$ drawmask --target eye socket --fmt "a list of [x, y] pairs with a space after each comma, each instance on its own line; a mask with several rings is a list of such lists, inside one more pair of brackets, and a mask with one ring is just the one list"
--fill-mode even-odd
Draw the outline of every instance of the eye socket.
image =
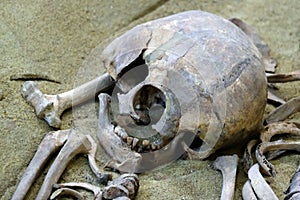
[[155, 87], [151, 85], [145, 85], [136, 93], [134, 97], [133, 104], [135, 112], [139, 115], [140, 119], [135, 122], [139, 125], [151, 125], [157, 123], [161, 117], [166, 107], [166, 98], [162, 91]]

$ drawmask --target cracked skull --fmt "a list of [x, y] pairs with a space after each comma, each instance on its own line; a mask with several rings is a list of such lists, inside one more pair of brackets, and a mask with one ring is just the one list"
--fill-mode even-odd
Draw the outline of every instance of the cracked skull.
[[102, 53], [103, 61], [109, 74], [117, 83], [111, 97], [105, 94], [100, 94], [100, 106], [98, 139], [106, 151], [113, 159], [108, 165], [121, 171], [140, 172], [153, 168], [176, 159], [186, 150], [192, 155], [195, 151], [187, 148], [196, 137], [202, 141], [197, 148], [197, 156], [202, 159], [206, 158], [217, 150], [245, 141], [250, 137], [252, 132], [261, 128], [264, 109], [266, 104], [267, 86], [263, 62], [260, 54], [254, 45], [241, 29], [231, 22], [215, 15], [199, 11], [192, 11], [152, 21], [135, 27], [113, 41]]

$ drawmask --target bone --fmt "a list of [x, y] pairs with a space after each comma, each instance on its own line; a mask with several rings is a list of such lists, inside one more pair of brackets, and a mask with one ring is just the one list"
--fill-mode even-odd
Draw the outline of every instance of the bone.
[[251, 140], [247, 145], [247, 147], [244, 152], [243, 159], [243, 163], [242, 161], [243, 167], [243, 169], [246, 174], [248, 173], [248, 171], [253, 165], [252, 150], [254, 146], [258, 144], [258, 140]]
[[75, 190], [68, 188], [62, 188], [60, 189], [59, 189], [52, 193], [50, 197], [50, 200], [58, 199], [59, 196], [70, 196], [74, 197], [78, 200], [83, 200], [85, 199], [83, 195]]
[[130, 199], [134, 199], [138, 191], [139, 187], [139, 179], [137, 175], [135, 174], [124, 174], [113, 180], [112, 185], [121, 185], [125, 187], [128, 191], [128, 196]]
[[300, 111], [300, 96], [298, 97], [296, 97], [290, 100], [284, 104], [280, 106], [271, 112], [267, 117], [265, 121], [269, 124], [270, 123], [275, 122], [282, 121], [286, 119], [291, 115], [296, 113]]
[[221, 200], [231, 200], [234, 198], [234, 194], [235, 186], [236, 176], [238, 161], [238, 157], [237, 155], [233, 155], [231, 156], [222, 156], [217, 158], [213, 164], [213, 167], [216, 169], [221, 171], [223, 176], [223, 183], [221, 196]]
[[99, 92], [108, 88], [114, 84], [112, 79], [109, 74], [105, 74], [100, 76], [95, 79], [80, 86], [67, 92], [55, 95], [50, 95], [44, 94], [39, 90], [37, 85], [32, 81], [28, 81], [24, 83], [22, 88], [21, 93], [24, 99], [30, 104], [34, 107], [36, 114], [39, 118], [44, 119], [51, 127], [58, 128], [60, 127], [61, 123], [60, 117], [63, 112], [70, 107], [78, 105], [94, 97]]
[[102, 190], [98, 187], [88, 183], [83, 183], [72, 182], [68, 183], [54, 184], [53, 188], [57, 189], [56, 191], [52, 193], [51, 198], [53, 197], [54, 198], [60, 195], [60, 190], [64, 191], [62, 190], [73, 188], [80, 188], [93, 192], [94, 195], [94, 199], [100, 199], [102, 200]]
[[36, 153], [27, 168], [12, 198], [12, 200], [16, 200], [23, 199], [26, 195], [31, 186], [37, 177], [42, 171], [43, 170], [45, 165], [51, 156], [53, 154], [63, 145], [69, 136], [71, 130], [65, 130], [61, 131], [51, 132], [46, 135], [40, 144]]
[[256, 164], [253, 165], [248, 172], [248, 177], [250, 181], [251, 185], [252, 188], [255, 193], [255, 196], [258, 198], [256, 199], [271, 200], [278, 200], [278, 198], [275, 194], [271, 188], [265, 180], [261, 174], [259, 170], [259, 166], [257, 162]]
[[261, 141], [264, 142], [269, 142], [273, 136], [283, 134], [288, 134], [300, 136], [300, 130], [295, 123], [289, 122], [275, 122], [277, 123], [272, 123], [265, 126], [263, 131], [261, 132], [260, 137]]
[[97, 144], [90, 135], [88, 135], [86, 136], [89, 141], [91, 145], [91, 147], [88, 153], [88, 158], [89, 164], [94, 174], [96, 175], [98, 183], [105, 185], [107, 185], [108, 181], [112, 180], [112, 176], [111, 174], [103, 173], [101, 171], [96, 163], [96, 160]]
[[244, 185], [242, 190], [242, 194], [243, 200], [258, 200], [258, 198], [256, 196], [255, 192], [254, 192], [250, 182], [248, 179]]
[[110, 96], [103, 93], [99, 95], [99, 102], [100, 106], [99, 111], [99, 128], [97, 133], [97, 137], [100, 143], [110, 157], [115, 159], [110, 161], [105, 166], [111, 168], [118, 170], [122, 172], [130, 172], [132, 173], [138, 171], [142, 157], [141, 155], [135, 152], [131, 151], [127, 145], [128, 144], [123, 143], [120, 137], [114, 133], [114, 126], [111, 122], [109, 118], [109, 108]]
[[52, 190], [52, 186], [57, 182], [68, 164], [76, 155], [83, 153], [87, 154], [90, 150], [91, 146], [87, 137], [81, 135], [77, 135], [73, 129], [67, 141], [62, 148], [50, 168], [40, 189], [36, 199], [48, 199], [50, 195]]
[[268, 94], [267, 99], [273, 102], [278, 103], [281, 105], [281, 104], [285, 104], [286, 102], [286, 101], [276, 95], [269, 90], [268, 89]]
[[123, 174], [111, 182], [108, 186], [103, 189], [103, 197], [106, 199], [113, 199], [124, 196], [129, 198], [130, 199], [134, 199], [136, 195], [139, 188], [139, 180], [137, 175], [133, 174]]
[[103, 190], [103, 197], [106, 199], [112, 199], [123, 196], [128, 196], [129, 194], [128, 190], [123, 186], [121, 185], [112, 185], [105, 187]]
[[258, 145], [256, 152], [256, 158], [259, 164], [262, 168], [267, 175], [275, 177], [276, 176], [276, 172], [274, 166], [268, 161], [264, 155], [265, 152], [279, 150], [295, 150], [300, 151], [300, 141], [289, 141], [277, 140], [279, 141], [269, 142], [265, 142]]
[[299, 199], [300, 197], [300, 165], [294, 174], [290, 181], [290, 185], [286, 192], [285, 191], [286, 195], [284, 199], [284, 200], [288, 200]]
[[283, 83], [295, 81], [299, 81], [300, 79], [300, 70], [292, 72], [291, 72], [284, 74], [269, 74], [267, 75], [267, 79], [268, 83]]

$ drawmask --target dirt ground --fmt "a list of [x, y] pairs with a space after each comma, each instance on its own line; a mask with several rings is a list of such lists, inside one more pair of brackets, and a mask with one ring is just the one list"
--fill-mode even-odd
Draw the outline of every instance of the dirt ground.
[[[253, 25], [268, 44], [271, 50], [271, 55], [278, 60], [277, 72], [295, 71], [300, 69], [300, 5], [298, 0], [217, 0], [213, 1], [207, 0], [190, 1], [180, 0], [161, 1], [157, 0], [148, 1], [144, 0], [128, 1], [98, 1], [94, 0], [86, 1], [36, 1], [32, 0], [18, 1], [1, 0], [0, 5], [0, 150], [0, 200], [10, 199], [24, 171], [34, 154], [41, 140], [46, 133], [52, 130], [44, 121], [37, 118], [33, 110], [21, 97], [20, 90], [23, 81], [17, 79], [23, 75], [31, 74], [48, 78], [37, 82], [41, 90], [49, 94], [64, 92], [83, 82], [89, 80], [102, 73], [103, 69], [94, 68], [97, 61], [92, 55], [98, 52], [116, 35], [142, 22], [187, 10], [199, 9], [217, 14], [226, 18], [237, 17]], [[179, 160], [165, 167], [141, 175], [141, 187], [136, 199], [140, 200], [145, 199], [183, 199], [187, 200], [200, 199], [219, 199], [221, 193], [222, 179], [221, 174], [210, 167], [212, 161], [187, 161]], [[296, 155], [288, 155], [272, 162], [277, 170], [277, 177], [269, 180], [272, 187], [281, 200], [284, 196], [283, 192], [287, 189], [291, 176], [299, 164], [300, 157]], [[86, 157], [82, 156], [74, 158], [62, 177], [60, 181], [85, 181], [94, 182], [92, 173], [88, 166]], [[76, 122], [76, 118], [80, 118], [82, 123], [90, 125], [90, 134], [94, 134], [96, 123], [93, 118], [89, 118], [89, 111], [95, 112], [95, 105], [93, 101], [77, 108], [78, 111], [67, 111], [62, 118], [63, 122], [62, 129], [72, 128]], [[279, 84], [277, 94], [286, 100], [300, 95], [299, 83]], [[245, 181], [245, 176], [240, 168], [238, 175], [235, 199], [241, 199], [241, 189]], [[33, 199], [43, 179], [42, 174], [30, 192], [27, 199]], [[104, 155], [98, 165], [103, 165], [107, 159]], [[291, 120], [299, 121], [300, 115], [296, 114]], [[272, 110], [273, 106], [268, 106], [267, 111]]]

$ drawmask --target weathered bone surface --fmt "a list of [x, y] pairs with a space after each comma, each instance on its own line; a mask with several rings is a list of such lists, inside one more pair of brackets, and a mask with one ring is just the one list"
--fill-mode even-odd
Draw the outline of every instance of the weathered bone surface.
[[[47, 199], [50, 197], [53, 185], [57, 182], [61, 175], [72, 158], [79, 154], [88, 154], [90, 163], [92, 169], [100, 180], [100, 182], [107, 182], [111, 177], [110, 175], [101, 173], [99, 169], [93, 165], [95, 164], [94, 158], [90, 158], [94, 156], [95, 148], [94, 143], [91, 138], [92, 137], [75, 134], [77, 133], [71, 129], [69, 130], [63, 130], [49, 133], [45, 137], [41, 143], [34, 157], [27, 168], [12, 198], [14, 200], [23, 199], [27, 193], [30, 187], [44, 167], [46, 163], [57, 150], [62, 147], [58, 155], [51, 166], [47, 173], [47, 174], [38, 194], [37, 199]], [[69, 189], [62, 192], [71, 192]]]
[[[112, 42], [103, 52], [104, 61], [109, 74], [117, 81], [128, 71], [135, 68], [132, 63], [146, 64], [148, 71], [148, 76], [140, 83], [128, 89], [128, 84], [124, 87], [119, 83], [120, 88], [127, 88], [124, 95], [119, 95], [120, 99], [127, 103], [121, 103], [120, 109], [122, 116], [127, 115], [137, 122], [142, 117], [137, 112], [136, 106], [148, 109], [156, 102], [149, 101], [154, 97], [150, 95], [148, 99], [144, 99], [138, 94], [142, 94], [145, 89], [144, 85], [155, 88], [163, 94], [160, 98], [165, 106], [175, 103], [174, 97], [176, 97], [180, 108], [181, 116], [167, 114], [171, 111], [166, 107], [160, 120], [148, 129], [156, 132], [155, 128], [162, 127], [158, 124], [166, 124], [166, 117], [170, 116], [168, 121], [178, 122], [175, 130], [171, 127], [163, 132], [168, 133], [167, 138], [171, 139], [178, 133], [192, 132], [203, 140], [203, 145], [199, 149], [200, 153], [194, 157], [202, 159], [206, 158], [217, 149], [228, 147], [238, 141], [246, 140], [251, 137], [251, 133], [261, 127], [263, 112], [266, 102], [267, 89], [263, 63], [259, 51], [249, 38], [242, 30], [229, 21], [211, 14], [199, 11], [190, 11], [145, 23], [130, 30]], [[128, 128], [118, 124], [123, 128], [129, 137], [125, 142], [130, 144], [136, 138], [135, 147], [144, 141], [144, 137], [132, 137], [133, 133]], [[159, 142], [148, 139], [151, 145], [150, 151], [158, 150], [162, 147], [156, 144]], [[109, 145], [105, 145], [104, 148], [111, 152]], [[162, 132], [157, 132], [159, 137], [163, 138]], [[110, 129], [110, 135], [114, 134], [113, 129]], [[166, 97], [173, 92], [172, 98]], [[162, 139], [161, 144], [167, 143]], [[119, 122], [115, 117], [115, 122]], [[169, 133], [172, 128], [173, 133]], [[147, 140], [144, 144], [149, 144]]]
[[274, 177], [276, 176], [276, 171], [273, 165], [268, 161], [264, 155], [264, 153], [269, 152], [267, 151], [286, 150], [293, 150], [300, 151], [300, 141], [289, 141], [277, 140], [279, 141], [268, 142], [262, 143], [258, 145], [256, 152], [256, 158], [262, 168], [266, 174], [267, 174]]
[[102, 191], [100, 187], [92, 185], [88, 183], [77, 183], [69, 182], [71, 183], [67, 183], [55, 184], [54, 183], [53, 188], [56, 189], [52, 194], [50, 198], [50, 199], [54, 199], [62, 195], [65, 195], [65, 192], [68, 192], [67, 196], [72, 196], [77, 198], [81, 198], [83, 195], [75, 190], [70, 188], [80, 188], [93, 192], [95, 200], [102, 200]]
[[237, 169], [238, 161], [238, 157], [237, 155], [233, 155], [231, 156], [223, 156], [219, 157], [214, 161], [213, 166], [216, 169], [221, 171], [223, 176], [223, 183], [221, 197], [220, 199], [223, 200], [233, 200], [234, 198], [235, 185]]
[[21, 180], [12, 198], [12, 200], [24, 199], [25, 196], [29, 190], [34, 181], [44, 168], [44, 166], [49, 159], [51, 155], [59, 149], [65, 142], [68, 138], [70, 133], [70, 130], [62, 130], [64, 131], [51, 132], [46, 135], [40, 144], [36, 153], [23, 175]]
[[277, 108], [269, 114], [265, 121], [268, 123], [276, 122], [278, 121], [282, 121], [286, 119], [291, 115], [297, 113], [295, 112], [300, 112], [300, 96], [298, 97], [296, 97], [290, 100], [284, 104]]
[[92, 98], [98, 93], [103, 90], [113, 85], [114, 82], [108, 74], [105, 74], [95, 79], [80, 86], [70, 91], [55, 95], [47, 95], [42, 93], [34, 82], [30, 81], [25, 82], [21, 90], [21, 95], [25, 98], [27, 102], [33, 106], [38, 117], [45, 120], [51, 127], [59, 128], [61, 124], [60, 115], [67, 109], [73, 106], [75, 106]]
[[300, 165], [294, 174], [290, 181], [290, 185], [286, 192], [286, 198], [285, 196], [284, 200], [295, 200], [300, 198]]
[[136, 195], [139, 188], [139, 180], [137, 175], [133, 174], [123, 174], [109, 183], [108, 186], [107, 186], [102, 189], [96, 186], [86, 183], [69, 183], [55, 184], [54, 187], [56, 190], [52, 193], [51, 198], [51, 199], [55, 199], [61, 195], [67, 195], [80, 199], [84, 199], [82, 195], [82, 194], [71, 188], [80, 188], [85, 189], [89, 191], [92, 191], [94, 195], [94, 199], [98, 200], [107, 199], [105, 200], [118, 199], [116, 198], [123, 199], [134, 199]]
[[254, 162], [252, 156], [252, 151], [255, 146], [256, 145], [260, 142], [259, 141], [255, 139], [252, 140], [248, 143], [246, 148], [244, 152], [242, 163], [243, 165], [243, 169], [246, 174], [248, 173], [249, 169], [253, 166]]
[[258, 199], [251, 185], [250, 180], [247, 180], [243, 187], [242, 192], [242, 194], [243, 200], [258, 200]]
[[[271, 188], [265, 180], [261, 174], [259, 170], [259, 164], [257, 163], [253, 165], [248, 172], [248, 177], [252, 188], [254, 192], [257, 199], [272, 200], [278, 200], [277, 196], [275, 194]], [[249, 182], [246, 182], [245, 190], [248, 190], [252, 191], [249, 188]], [[243, 199], [248, 199], [248, 194], [243, 192]]]

